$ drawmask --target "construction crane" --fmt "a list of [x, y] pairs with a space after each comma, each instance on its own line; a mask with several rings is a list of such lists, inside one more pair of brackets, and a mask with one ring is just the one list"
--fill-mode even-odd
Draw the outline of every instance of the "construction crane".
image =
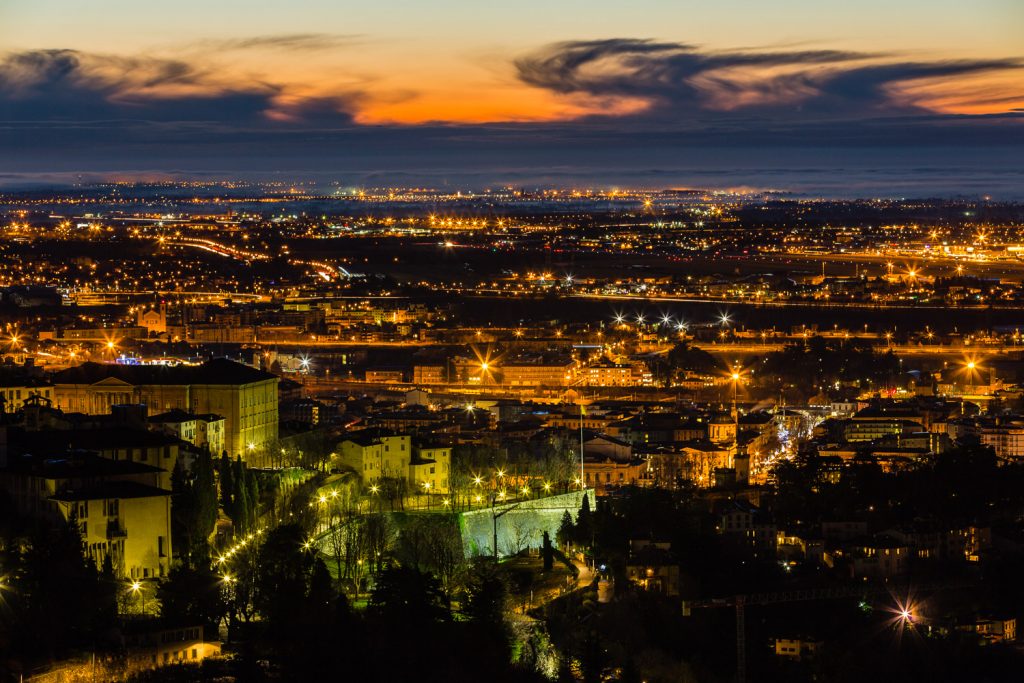
[[[868, 585], [802, 589], [762, 593], [740, 594], [728, 597], [697, 601], [682, 601], [683, 616], [691, 616], [693, 609], [734, 607], [736, 618], [736, 683], [746, 683], [746, 641], [745, 610], [748, 605], [768, 605], [797, 602], [855, 598], [865, 599], [872, 595], [893, 593], [895, 589], [893, 585]], [[931, 592], [942, 589], [969, 587], [976, 584], [968, 582], [921, 583], [912, 587], [915, 593]]]

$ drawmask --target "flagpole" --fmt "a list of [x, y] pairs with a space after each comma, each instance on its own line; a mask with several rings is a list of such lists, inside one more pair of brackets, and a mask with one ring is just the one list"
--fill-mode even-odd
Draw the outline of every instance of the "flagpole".
[[585, 488], [584, 465], [584, 424], [583, 420], [584, 412], [584, 407], [582, 403], [580, 405], [580, 458], [581, 476], [580, 474], [581, 489]]

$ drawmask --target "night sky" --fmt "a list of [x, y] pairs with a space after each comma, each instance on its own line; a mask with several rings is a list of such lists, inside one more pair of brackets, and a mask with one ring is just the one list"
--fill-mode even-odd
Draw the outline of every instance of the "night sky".
[[1018, 0], [774, 1], [763, 0], [479, 3], [466, 0], [358, 3], [303, 0], [292, 2], [173, 2], [6, 0], [0, 6], [0, 183], [60, 181], [74, 178], [297, 177], [361, 184], [420, 184], [483, 187], [506, 183], [569, 185], [766, 187], [832, 195], [985, 193], [1020, 198], [1024, 190], [1024, 4]]

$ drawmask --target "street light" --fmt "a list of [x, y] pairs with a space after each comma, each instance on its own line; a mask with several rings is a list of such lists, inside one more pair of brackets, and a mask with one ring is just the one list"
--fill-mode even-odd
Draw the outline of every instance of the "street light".
[[142, 589], [142, 583], [136, 580], [131, 583], [130, 588], [131, 592], [137, 596], [139, 596], [141, 600], [141, 611], [144, 617], [145, 613], [145, 595]]

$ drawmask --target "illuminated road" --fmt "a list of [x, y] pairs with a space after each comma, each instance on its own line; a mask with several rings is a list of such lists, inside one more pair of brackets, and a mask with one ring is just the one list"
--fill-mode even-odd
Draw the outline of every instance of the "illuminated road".
[[[898, 355], [969, 356], [981, 357], [1008, 353], [1023, 350], [1020, 346], [1007, 345], [1001, 346], [959, 346], [937, 345], [886, 345], [880, 342], [876, 347], [881, 351], [890, 350]], [[691, 342], [692, 346], [715, 354], [747, 354], [752, 355], [765, 354], [781, 350], [788, 345], [801, 343], [798, 338], [772, 343], [721, 343]], [[825, 337], [829, 340], [841, 340], [841, 338]]]
[[[628, 302], [631, 301], [650, 304], [663, 303], [692, 303], [770, 307], [837, 308], [845, 308], [869, 310], [939, 310], [947, 312], [961, 310], [988, 310], [989, 306], [985, 305], [953, 307], [947, 304], [862, 303], [857, 302], [805, 301], [748, 299], [678, 296], [659, 296], [655, 297], [645, 296], [577, 293], [568, 295], [574, 298]], [[1024, 307], [999, 306], [1001, 310], [1018, 310]]]

